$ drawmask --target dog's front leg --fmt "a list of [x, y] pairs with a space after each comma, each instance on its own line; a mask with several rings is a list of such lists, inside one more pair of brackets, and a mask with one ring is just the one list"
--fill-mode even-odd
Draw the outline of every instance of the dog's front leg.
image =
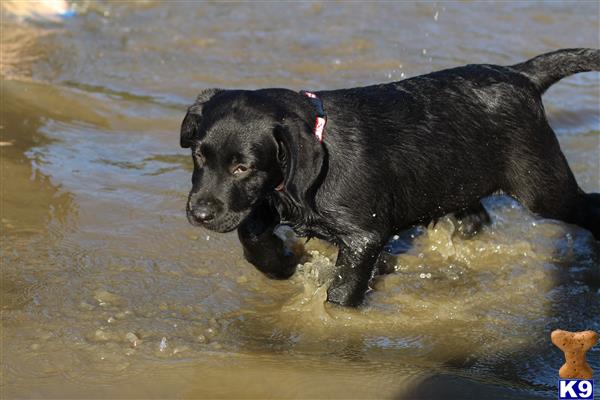
[[272, 279], [286, 279], [292, 276], [302, 254], [296, 254], [292, 250], [287, 248], [283, 240], [274, 234], [274, 230], [280, 221], [277, 211], [266, 202], [264, 202], [253, 209], [251, 213], [238, 228], [238, 236], [243, 246], [244, 255], [247, 261], [254, 265], [257, 269]]
[[378, 240], [370, 239], [365, 236], [363, 236], [343, 241], [339, 246], [339, 251], [336, 264], [336, 272], [331, 285], [328, 290], [328, 301], [342, 305], [349, 306], [357, 306], [361, 304], [368, 289], [368, 285], [373, 273], [376, 262], [383, 248], [384, 243]]

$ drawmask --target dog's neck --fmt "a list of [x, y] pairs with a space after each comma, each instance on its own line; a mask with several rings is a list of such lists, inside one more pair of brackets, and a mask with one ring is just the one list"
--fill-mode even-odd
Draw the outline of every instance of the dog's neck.
[[[313, 130], [313, 134], [320, 143], [324, 142], [323, 141], [326, 123], [327, 123], [327, 115], [324, 109], [323, 102], [319, 96], [312, 92], [301, 90], [303, 91], [298, 92], [302, 95], [306, 96], [314, 107], [316, 112], [315, 122]], [[280, 184], [275, 187], [275, 191], [281, 192], [284, 191], [284, 180]]]

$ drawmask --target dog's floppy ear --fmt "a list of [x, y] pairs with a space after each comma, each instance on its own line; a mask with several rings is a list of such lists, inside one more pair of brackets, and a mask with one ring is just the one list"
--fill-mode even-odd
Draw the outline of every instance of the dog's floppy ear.
[[200, 92], [194, 104], [188, 108], [187, 113], [182, 122], [180, 134], [180, 144], [182, 148], [188, 148], [192, 145], [192, 140], [196, 131], [200, 125], [202, 118], [202, 111], [204, 104], [212, 98], [216, 94], [222, 91], [222, 89], [217, 89], [213, 88], [211, 89], [206, 89]]
[[284, 179], [283, 186], [285, 191], [297, 205], [313, 208], [313, 190], [320, 178], [323, 171], [325, 159], [325, 150], [323, 145], [314, 135], [311, 126], [299, 118], [286, 118], [275, 128], [275, 138], [278, 144], [278, 148], [282, 150], [284, 154], [277, 154], [284, 167]]

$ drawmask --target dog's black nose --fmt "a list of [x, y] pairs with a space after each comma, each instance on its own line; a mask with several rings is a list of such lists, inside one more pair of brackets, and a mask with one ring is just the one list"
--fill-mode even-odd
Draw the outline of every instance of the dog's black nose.
[[192, 210], [192, 213], [195, 219], [201, 222], [207, 222], [213, 219], [214, 219], [215, 215], [214, 211], [210, 208], [207, 206], [203, 205], [199, 205]]

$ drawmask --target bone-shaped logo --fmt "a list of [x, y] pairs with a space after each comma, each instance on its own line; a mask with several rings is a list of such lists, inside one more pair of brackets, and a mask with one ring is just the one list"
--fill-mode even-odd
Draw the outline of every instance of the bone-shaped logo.
[[551, 342], [564, 352], [565, 358], [565, 364], [559, 369], [559, 376], [564, 379], [592, 379], [593, 371], [587, 362], [585, 356], [586, 352], [598, 342], [598, 333], [590, 330], [581, 332], [572, 332], [560, 330], [554, 330], [551, 334]]

